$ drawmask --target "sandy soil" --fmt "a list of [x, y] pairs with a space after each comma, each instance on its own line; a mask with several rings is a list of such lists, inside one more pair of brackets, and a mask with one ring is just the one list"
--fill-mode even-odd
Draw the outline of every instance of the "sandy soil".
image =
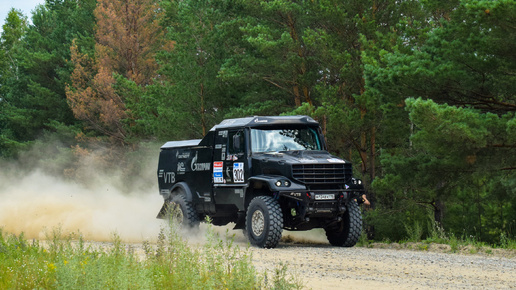
[[[271, 273], [281, 265], [286, 264], [289, 273], [301, 280], [306, 289], [516, 289], [516, 251], [496, 249], [473, 249], [469, 247], [459, 249], [459, 253], [451, 253], [450, 245], [431, 244], [373, 244], [368, 247], [339, 248], [331, 246], [327, 241], [323, 230], [317, 229], [306, 232], [283, 232], [283, 238], [278, 247], [271, 249], [249, 248], [253, 257], [253, 262], [258, 271]], [[215, 227], [220, 234], [227, 232], [233, 236], [235, 244], [243, 248], [248, 248], [248, 242], [240, 231], [233, 231], [226, 227]]]
[[490, 257], [478, 255], [465, 255], [422, 251], [367, 248], [356, 247], [352, 248], [336, 248], [326, 244], [290, 244], [281, 243], [276, 249], [252, 249], [255, 266], [261, 271], [270, 271], [282, 263], [287, 263], [289, 270], [302, 280], [307, 289], [460, 289], [511, 289], [516, 288], [516, 258]]

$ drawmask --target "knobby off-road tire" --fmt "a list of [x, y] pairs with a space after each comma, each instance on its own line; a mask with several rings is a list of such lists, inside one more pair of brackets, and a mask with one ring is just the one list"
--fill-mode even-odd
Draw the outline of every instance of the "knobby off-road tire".
[[283, 226], [283, 214], [277, 200], [269, 196], [259, 196], [252, 199], [248, 207], [246, 217], [246, 234], [251, 244], [258, 247], [265, 248], [275, 248], [281, 238]]
[[335, 246], [346, 247], [352, 247], [356, 244], [360, 237], [362, 229], [362, 217], [361, 212], [358, 205], [356, 201], [351, 201], [347, 206], [347, 210], [343, 216], [343, 220], [339, 222], [337, 226], [328, 228], [325, 229], [327, 238], [331, 245]]
[[194, 227], [198, 226], [200, 222], [197, 213], [196, 213], [192, 204], [186, 200], [184, 193], [180, 193], [173, 196], [171, 200], [169, 201], [167, 211], [167, 218], [171, 221], [169, 222], [174, 222], [185, 227]]

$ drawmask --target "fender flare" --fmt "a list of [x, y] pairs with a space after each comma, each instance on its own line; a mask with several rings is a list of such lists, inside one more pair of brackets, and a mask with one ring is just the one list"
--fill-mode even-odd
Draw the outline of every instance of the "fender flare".
[[[250, 186], [251, 184], [257, 181], [262, 182], [268, 186], [268, 188], [271, 192], [284, 191], [291, 191], [306, 190], [306, 187], [304, 185], [294, 182], [290, 179], [284, 176], [272, 175], [259, 175], [251, 177], [249, 179]], [[291, 185], [287, 187], [282, 186], [278, 186], [274, 183], [279, 180], [288, 181]]]
[[[244, 208], [246, 209], [252, 199], [257, 196], [256, 194], [252, 193], [253, 187], [253, 183], [258, 182], [262, 183], [264, 186], [263, 191], [259, 191], [263, 194], [258, 194], [260, 195], [264, 195], [263, 193], [267, 191], [266, 195], [276, 196], [275, 193], [289, 191], [306, 191], [306, 187], [305, 185], [294, 182], [290, 179], [284, 176], [274, 175], [256, 175], [258, 176], [253, 176], [248, 179], [249, 183], [248, 189], [245, 193], [244, 204]], [[287, 181], [291, 184], [288, 187], [284, 186], [278, 186], [274, 183], [279, 180], [283, 181]], [[248, 190], [251, 189], [251, 192]]]
[[169, 197], [167, 198], [170, 199], [174, 196], [173, 193], [176, 189], [180, 189], [185, 193], [185, 197], [187, 202], [192, 202], [193, 197], [190, 189], [186, 182], [178, 182], [171, 188]]

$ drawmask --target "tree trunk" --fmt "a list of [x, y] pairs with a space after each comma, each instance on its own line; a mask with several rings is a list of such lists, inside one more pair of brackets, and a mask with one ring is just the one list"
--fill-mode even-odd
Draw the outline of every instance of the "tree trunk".
[[438, 199], [433, 202], [434, 212], [434, 219], [438, 226], [442, 229], [443, 225], [442, 223], [444, 218], [444, 202], [441, 201], [443, 200]]
[[205, 114], [204, 101], [204, 85], [205, 84], [201, 83], [200, 91], [201, 103], [201, 113], [200, 111], [201, 117], [201, 122], [203, 134], [204, 137], [206, 134], [207, 129], [206, 126]]

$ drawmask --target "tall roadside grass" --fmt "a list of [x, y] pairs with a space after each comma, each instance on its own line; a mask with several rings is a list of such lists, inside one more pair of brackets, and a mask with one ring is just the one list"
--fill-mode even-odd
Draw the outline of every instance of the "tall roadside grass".
[[428, 250], [432, 249], [440, 251], [455, 253], [464, 253], [475, 254], [480, 253], [491, 254], [495, 254], [506, 257], [516, 257], [516, 240], [510, 238], [504, 233], [500, 234], [499, 242], [495, 244], [491, 244], [481, 241], [473, 236], [457, 236], [453, 233], [448, 233], [438, 224], [429, 219], [426, 224], [426, 230], [423, 222], [416, 221], [411, 224], [404, 224], [406, 238], [402, 240], [396, 241], [385, 240], [381, 242], [374, 242], [368, 239], [365, 233], [363, 233], [358, 243], [359, 246], [368, 247], [395, 248], [403, 248], [421, 250]]
[[416, 220], [410, 223], [404, 223], [402, 224], [405, 231], [402, 239], [394, 240], [385, 239], [381, 241], [370, 240], [365, 231], [363, 231], [357, 245], [362, 247], [375, 248], [406, 249], [416, 250], [466, 254], [482, 254], [493, 255], [501, 257], [516, 258], [516, 241], [513, 236], [509, 237], [507, 233], [501, 233], [498, 240], [494, 243], [488, 243], [470, 235], [458, 235], [445, 231], [445, 229], [433, 220], [430, 216], [427, 220], [420, 221]]
[[[494, 248], [503, 249], [511, 251], [516, 251], [516, 241], [508, 238], [505, 233], [501, 233], [499, 243], [495, 244], [491, 244], [481, 241], [473, 236], [468, 236], [464, 235], [460, 237], [455, 236], [453, 233], [446, 233], [444, 229], [435, 222], [428, 222], [428, 235], [423, 240], [420, 234], [419, 239], [413, 240], [414, 242], [435, 243], [448, 244], [451, 248], [452, 252], [457, 252], [460, 248], [467, 247], [471, 248], [470, 252], [473, 253], [481, 249], [485, 249], [488, 253]], [[412, 227], [407, 227], [407, 231], [412, 230], [413, 233], [418, 231], [416, 226]], [[419, 235], [409, 233], [409, 237], [415, 237]]]
[[116, 234], [113, 235], [113, 242], [108, 246], [96, 244], [88, 244], [79, 236], [70, 235], [63, 237], [58, 229], [53, 231], [47, 242], [27, 241], [22, 234], [18, 236], [4, 233], [0, 229], [0, 289], [186, 289], [254, 289], [263, 288], [286, 289], [299, 289], [303, 286], [296, 277], [289, 276], [286, 267], [282, 265], [269, 273], [258, 273], [252, 264], [252, 256], [248, 248], [244, 249], [234, 245], [232, 239], [221, 239], [210, 226], [207, 235], [207, 243], [202, 246], [191, 246], [183, 239], [175, 225], [162, 230], [159, 235], [157, 244], [144, 243], [139, 252], [132, 246], [124, 245]]

